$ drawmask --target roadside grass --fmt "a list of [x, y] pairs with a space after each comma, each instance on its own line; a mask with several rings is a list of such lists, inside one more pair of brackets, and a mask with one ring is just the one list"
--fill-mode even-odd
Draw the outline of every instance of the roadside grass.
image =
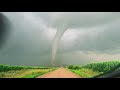
[[0, 78], [35, 78], [39, 76], [52, 71], [56, 69], [53, 68], [51, 69], [28, 69], [16, 70], [12, 70], [5, 72], [0, 72]]
[[17, 66], [13, 65], [6, 65], [0, 64], [0, 78], [35, 78], [39, 76], [52, 71], [58, 68], [50, 66], [49, 67], [41, 66], [19, 66], [15, 65]]
[[[91, 63], [84, 65], [70, 65], [66, 67], [66, 68], [75, 73], [81, 76], [82, 77], [87, 78], [91, 78], [98, 75], [104, 74], [111, 71], [112, 73], [112, 69], [114, 69], [116, 67], [120, 66], [120, 61], [110, 61], [106, 62], [101, 62], [95, 63]], [[119, 68], [115, 71], [120, 70], [120, 68]]]
[[22, 77], [23, 78], [35, 78], [42, 75], [55, 70], [56, 69], [49, 69], [47, 70], [46, 69], [42, 70], [38, 71], [40, 70], [36, 71], [38, 70], [34, 71], [31, 70], [28, 74], [27, 74]]
[[101, 72], [94, 71], [91, 69], [86, 68], [82, 68], [80, 69], [75, 69], [77, 70], [71, 69], [69, 69], [70, 71], [77, 74], [81, 77], [84, 78], [92, 78], [92, 77], [103, 73]]

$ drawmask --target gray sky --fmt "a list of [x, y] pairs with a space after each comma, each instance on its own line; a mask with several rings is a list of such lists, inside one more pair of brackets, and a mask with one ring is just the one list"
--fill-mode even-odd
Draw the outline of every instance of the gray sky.
[[[52, 41], [58, 28], [62, 26], [63, 25], [68, 28], [64, 34], [60, 42], [58, 55], [57, 56], [57, 62], [69, 64], [81, 64], [98, 61], [107, 60], [120, 60], [119, 53], [120, 55], [120, 34], [119, 36], [120, 30], [120, 13], [118, 12], [66, 12], [2, 12], [9, 20], [11, 24], [12, 28], [7, 29], [10, 31], [9, 36], [6, 43], [4, 45], [0, 51], [0, 63], [2, 64], [33, 65], [48, 65], [50, 62], [52, 45]], [[104, 57], [102, 56], [105, 55]], [[113, 58], [110, 57], [112, 56]], [[100, 58], [103, 57], [102, 59]]]

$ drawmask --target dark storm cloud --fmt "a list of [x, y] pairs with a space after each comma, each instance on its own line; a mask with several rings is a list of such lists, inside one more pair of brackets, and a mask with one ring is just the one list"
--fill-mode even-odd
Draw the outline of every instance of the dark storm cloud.
[[[60, 52], [58, 52], [58, 56], [57, 58], [58, 60], [62, 60], [61, 63], [68, 63], [66, 62], [73, 63], [83, 63], [82, 59], [84, 59], [85, 61], [83, 62], [88, 63], [87, 59], [83, 54], [76, 56], [76, 53], [72, 54], [70, 53], [73, 52], [82, 51], [82, 52], [86, 51], [99, 52], [105, 52], [107, 53], [111, 51], [112, 52], [118, 48], [119, 48], [120, 44], [120, 37], [119, 32], [120, 34], [119, 17], [119, 13], [91, 13], [81, 13], [77, 14], [73, 13], [65, 13], [35, 12], [25, 12], [4, 12], [3, 14], [7, 17], [10, 22], [12, 27], [8, 29], [12, 31], [10, 33], [6, 43], [2, 49], [1, 51], [0, 49], [0, 63], [11, 64], [18, 64], [33, 65], [48, 64], [50, 63], [52, 42], [54, 35], [54, 33], [52, 37], [48, 37], [49, 33], [47, 33], [48, 30], [51, 24], [51, 27], [56, 28], [57, 24], [59, 27], [62, 23], [66, 24], [68, 28], [73, 28], [72, 32], [78, 31], [75, 33], [77, 37], [75, 39], [71, 39], [70, 42], [65, 42], [66, 38], [70, 38], [72, 36], [68, 37], [63, 37], [64, 42], [62, 41], [61, 40], [61, 45], [59, 46]], [[84, 57], [81, 59], [79, 58], [83, 56], [84, 56]], [[79, 35], [77, 32], [81, 33]], [[77, 60], [72, 60], [75, 58]], [[118, 50], [117, 53], [120, 53]]]
[[[21, 64], [32, 65], [36, 64], [39, 65], [44, 63], [44, 62], [48, 63], [49, 62], [48, 57], [50, 56], [51, 48], [51, 42], [46, 35], [44, 28], [44, 27], [41, 26], [41, 24], [37, 27], [35, 26], [36, 22], [31, 20], [31, 22], [29, 19], [18, 13], [14, 13], [12, 12], [10, 13], [4, 13], [9, 19], [12, 22], [11, 33], [6, 43], [0, 52], [0, 56], [1, 58], [0, 62], [2, 63], [17, 64]], [[34, 64], [30, 63], [32, 62], [36, 62]], [[10, 28], [9, 29], [10, 31]]]
[[8, 37], [10, 32], [11, 31], [7, 29], [10, 28], [10, 21], [9, 20], [4, 14], [0, 13], [0, 47], [1, 49], [4, 44], [5, 44], [6, 40], [7, 38], [8, 40]]
[[53, 14], [53, 19], [52, 17], [53, 21], [53, 26], [57, 27], [58, 26], [62, 26], [64, 23], [66, 27], [69, 28], [76, 28], [89, 27], [100, 26], [102, 24], [106, 24], [115, 20], [119, 18], [120, 18], [120, 13], [118, 12], [66, 12], [62, 13], [59, 13]]
[[[91, 30], [85, 30], [84, 33], [82, 33], [76, 36], [79, 36], [75, 39], [73, 44], [71, 48], [66, 49], [67, 52], [70, 52], [70, 50], [72, 51], [73, 49], [73, 51], [77, 50], [88, 51], [94, 51], [110, 53], [117, 49], [118, 48], [120, 48], [120, 38], [119, 40], [120, 36], [119, 34], [120, 32], [120, 28], [119, 24], [120, 22], [118, 19], [118, 21], [111, 24], [105, 26], [105, 29], [104, 27], [102, 28], [97, 27], [93, 29], [89, 28]], [[62, 46], [62, 43], [61, 46], [61, 50], [62, 52], [62, 47], [66, 48], [69, 47], [69, 44], [66, 43], [66, 47]], [[65, 52], [64, 49], [63, 52]]]

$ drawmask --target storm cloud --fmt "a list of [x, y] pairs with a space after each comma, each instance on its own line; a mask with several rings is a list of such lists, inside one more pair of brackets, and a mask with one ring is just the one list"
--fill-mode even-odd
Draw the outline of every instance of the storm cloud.
[[33, 65], [49, 65], [51, 60], [52, 45], [55, 34], [57, 32], [57, 28], [64, 24], [67, 29], [61, 39], [59, 44], [60, 44], [58, 48], [59, 50], [57, 54], [57, 63], [66, 64], [82, 64], [90, 62], [95, 61], [90, 58], [88, 52], [99, 53], [101, 54], [106, 53], [109, 57], [109, 54], [114, 55], [119, 55], [120, 53], [120, 34], [119, 36], [120, 30], [120, 13], [116, 12], [68, 12], [70, 13], [64, 12], [56, 12], [58, 13], [52, 12], [2, 12], [2, 13], [9, 21], [11, 25], [11, 27], [7, 29], [11, 32], [7, 35], [8, 37], [6, 43], [2, 44], [4, 45], [0, 50], [0, 63], [2, 64]]

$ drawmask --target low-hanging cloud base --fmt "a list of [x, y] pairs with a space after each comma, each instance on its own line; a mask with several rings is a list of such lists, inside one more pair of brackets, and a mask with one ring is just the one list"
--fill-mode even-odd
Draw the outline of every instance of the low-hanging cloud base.
[[[52, 52], [53, 40], [57, 31], [57, 30], [61, 30], [63, 29], [57, 29], [63, 26], [60, 25], [65, 25], [66, 30], [64, 34], [60, 37], [58, 49], [56, 49], [57, 54], [53, 54], [56, 55], [56, 64], [83, 64], [91, 62], [99, 61], [112, 60], [120, 60], [120, 46], [120, 34], [119, 36], [120, 30], [120, 24], [119, 26], [120, 20], [119, 13], [112, 12], [110, 13], [105, 12], [97, 13], [99, 12], [94, 13], [90, 12], [82, 13], [68, 13], [60, 12], [62, 13], [48, 12], [0, 12], [8, 19], [9, 23], [10, 21], [11, 27], [7, 29], [9, 31], [7, 40], [3, 46], [0, 50], [0, 63], [3, 64], [27, 65], [51, 65], [51, 56]], [[4, 26], [7, 27], [9, 26]]]

